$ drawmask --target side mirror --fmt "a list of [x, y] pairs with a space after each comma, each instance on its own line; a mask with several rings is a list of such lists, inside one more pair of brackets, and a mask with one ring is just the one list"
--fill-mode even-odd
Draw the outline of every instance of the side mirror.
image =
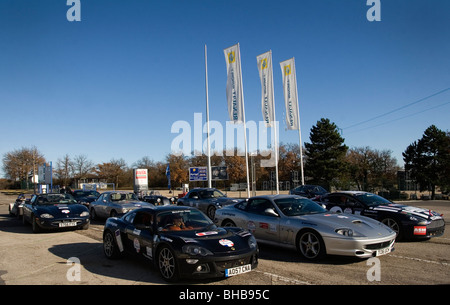
[[268, 208], [264, 211], [266, 215], [277, 217], [279, 216], [275, 211], [273, 208]]

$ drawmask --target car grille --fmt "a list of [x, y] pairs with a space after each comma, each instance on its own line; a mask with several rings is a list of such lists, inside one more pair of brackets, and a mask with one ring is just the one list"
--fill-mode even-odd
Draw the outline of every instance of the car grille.
[[445, 224], [443, 219], [438, 219], [440, 220], [433, 220], [427, 227], [427, 229], [431, 229], [443, 227]]
[[389, 247], [393, 241], [394, 240], [389, 240], [389, 241], [378, 243], [366, 245], [363, 247], [368, 250], [377, 250]]
[[225, 269], [236, 267], [248, 264], [250, 263], [251, 256], [245, 258], [233, 260], [223, 261], [216, 262], [216, 265], [218, 268]]

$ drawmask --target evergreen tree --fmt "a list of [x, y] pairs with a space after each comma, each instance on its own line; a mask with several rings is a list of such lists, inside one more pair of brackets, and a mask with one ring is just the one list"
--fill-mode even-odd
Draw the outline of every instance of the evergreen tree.
[[434, 200], [436, 187], [439, 186], [444, 190], [449, 188], [449, 179], [448, 174], [450, 171], [450, 138], [445, 132], [438, 129], [435, 125], [432, 125], [426, 129], [422, 138], [408, 146], [403, 155], [406, 170], [411, 172], [411, 176], [419, 185], [420, 191], [431, 190], [432, 194], [431, 196]]
[[307, 176], [311, 178], [313, 183], [321, 185], [330, 191], [330, 186], [336, 184], [332, 182], [337, 180], [345, 171], [346, 165], [345, 158], [348, 148], [344, 143], [344, 140], [341, 136], [336, 125], [329, 121], [331, 120], [322, 118], [316, 125], [311, 128], [310, 137], [311, 143], [305, 143], [307, 161], [305, 165], [305, 171]]

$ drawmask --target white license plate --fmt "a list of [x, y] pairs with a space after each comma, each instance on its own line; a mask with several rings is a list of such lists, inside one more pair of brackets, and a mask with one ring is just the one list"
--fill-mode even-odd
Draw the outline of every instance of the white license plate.
[[251, 264], [247, 264], [247, 265], [226, 269], [225, 270], [225, 277], [230, 277], [236, 275], [243, 274], [241, 273], [246, 273], [251, 271]]
[[383, 249], [377, 250], [376, 256], [379, 256], [387, 254], [391, 252], [391, 247], [387, 247], [389, 248], [385, 248]]
[[59, 223], [59, 227], [72, 227], [77, 225], [77, 222], [65, 222], [63, 223]]

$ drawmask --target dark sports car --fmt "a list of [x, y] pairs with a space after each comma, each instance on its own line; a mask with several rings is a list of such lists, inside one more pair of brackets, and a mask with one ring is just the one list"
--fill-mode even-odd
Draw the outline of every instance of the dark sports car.
[[89, 207], [89, 204], [97, 199], [100, 195], [100, 193], [94, 190], [75, 190], [73, 193], [74, 198], [78, 201], [77, 202], [86, 206]]
[[302, 185], [290, 190], [290, 194], [293, 195], [298, 195], [315, 200], [317, 200], [321, 197], [328, 193], [328, 191], [322, 187], [318, 185]]
[[237, 203], [240, 200], [233, 198], [229, 198], [219, 190], [214, 188], [197, 188], [193, 189], [182, 198], [178, 199], [177, 204], [180, 205], [195, 207], [207, 214], [210, 219], [214, 220], [216, 210], [229, 205]]
[[388, 226], [392, 229], [397, 232], [397, 239], [428, 238], [443, 235], [445, 228], [445, 223], [441, 214], [431, 210], [400, 204], [394, 203], [380, 196], [371, 193], [358, 191], [346, 191], [342, 192], [331, 193], [321, 198], [321, 203], [326, 205], [327, 210], [343, 213], [356, 214], [365, 216], [376, 219]]
[[171, 282], [186, 277], [197, 278], [228, 277], [248, 272], [256, 268], [258, 263], [258, 247], [255, 239], [249, 231], [238, 228], [219, 228], [204, 214], [195, 208], [175, 206], [171, 205], [137, 209], [127, 213], [120, 218], [109, 218], [105, 224], [103, 238], [104, 252], [107, 258], [117, 258], [126, 252], [151, 260], [165, 280]]
[[42, 194], [34, 195], [29, 202], [27, 201], [23, 206], [23, 223], [26, 224], [28, 222], [32, 224], [32, 228], [35, 233], [39, 232], [43, 229], [50, 229], [69, 228], [88, 229], [90, 222], [88, 209], [84, 205], [78, 204], [74, 197], [69, 194], [50, 193], [48, 194]]

